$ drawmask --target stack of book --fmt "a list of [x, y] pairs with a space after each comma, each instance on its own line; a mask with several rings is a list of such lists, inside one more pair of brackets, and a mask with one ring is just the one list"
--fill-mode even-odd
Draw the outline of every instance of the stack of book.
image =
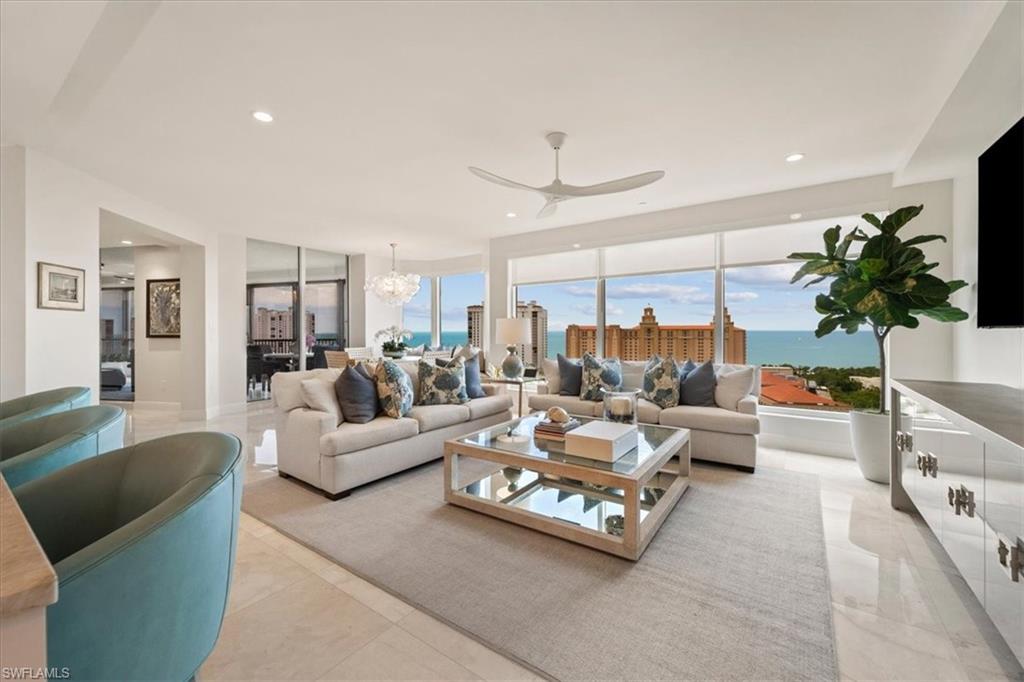
[[573, 418], [566, 422], [554, 422], [546, 419], [539, 422], [535, 427], [534, 433], [535, 437], [549, 440], [560, 441], [564, 441], [566, 433], [580, 426], [581, 422], [577, 419]]

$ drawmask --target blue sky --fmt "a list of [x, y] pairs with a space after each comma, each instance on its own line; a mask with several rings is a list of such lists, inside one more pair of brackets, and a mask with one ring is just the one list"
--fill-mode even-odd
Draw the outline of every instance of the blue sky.
[[[814, 330], [820, 316], [813, 310], [813, 299], [820, 288], [803, 289], [801, 285], [790, 285], [789, 281], [798, 264], [786, 264], [733, 268], [726, 271], [726, 304], [737, 325], [752, 330]], [[659, 322], [666, 324], [708, 324], [712, 318], [714, 303], [714, 279], [711, 270], [663, 275], [647, 275], [609, 279], [607, 283], [607, 319], [610, 324], [637, 325], [645, 305], [653, 305]], [[520, 286], [519, 300], [536, 300], [549, 310], [549, 330], [562, 331], [568, 323], [594, 324], [596, 318], [595, 281]], [[442, 326], [446, 331], [465, 330], [466, 305], [483, 300], [484, 278], [482, 272], [442, 278]], [[429, 331], [430, 281], [425, 280], [420, 292], [405, 308], [404, 326], [414, 331]]]

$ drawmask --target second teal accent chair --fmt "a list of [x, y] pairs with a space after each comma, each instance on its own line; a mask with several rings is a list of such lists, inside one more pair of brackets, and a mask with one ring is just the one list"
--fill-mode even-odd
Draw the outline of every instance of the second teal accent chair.
[[216, 644], [226, 607], [235, 556], [243, 478], [241, 444], [235, 436], [213, 432], [177, 434], [147, 441], [88, 459], [22, 486], [13, 492], [58, 576], [58, 600], [47, 609], [47, 666], [70, 669], [71, 679], [137, 680], [186, 680], [193, 677]]
[[126, 413], [122, 408], [108, 405], [97, 405], [61, 412], [7, 425], [0, 425], [0, 471], [12, 489], [18, 486], [77, 462], [123, 446]]
[[91, 403], [91, 390], [86, 387], [65, 387], [36, 393], [0, 402], [0, 428], [38, 417], [86, 406]]

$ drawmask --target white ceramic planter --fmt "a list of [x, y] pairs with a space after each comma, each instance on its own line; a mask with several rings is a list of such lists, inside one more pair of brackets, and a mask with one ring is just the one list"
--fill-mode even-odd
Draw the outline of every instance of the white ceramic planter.
[[859, 411], [849, 412], [852, 444], [855, 457], [863, 476], [867, 479], [879, 483], [888, 484], [890, 480], [890, 439], [889, 435], [890, 423], [890, 415]]

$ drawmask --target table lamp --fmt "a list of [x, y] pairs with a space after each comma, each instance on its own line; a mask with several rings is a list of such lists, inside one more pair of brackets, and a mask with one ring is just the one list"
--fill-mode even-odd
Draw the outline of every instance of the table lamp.
[[503, 377], [510, 379], [518, 379], [523, 375], [524, 365], [518, 353], [518, 346], [531, 343], [531, 326], [529, 318], [501, 318], [496, 320], [496, 343], [505, 345], [508, 352], [501, 365]]

